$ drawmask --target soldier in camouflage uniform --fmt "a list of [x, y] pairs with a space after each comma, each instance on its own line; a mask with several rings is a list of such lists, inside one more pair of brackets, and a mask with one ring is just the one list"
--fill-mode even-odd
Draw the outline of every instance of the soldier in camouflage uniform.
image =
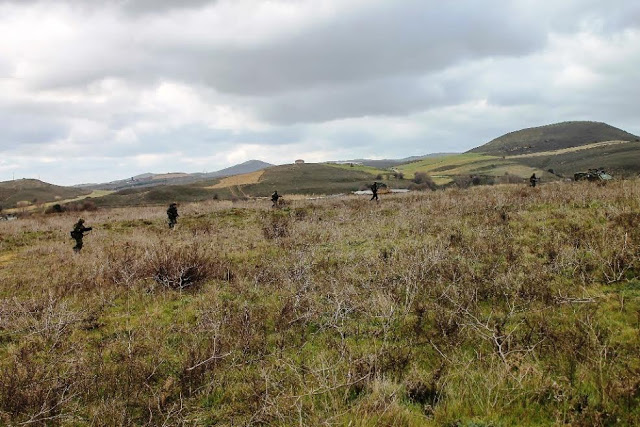
[[177, 222], [177, 218], [179, 215], [177, 209], [177, 202], [176, 204], [175, 202], [170, 204], [169, 208], [167, 210], [168, 222], [170, 230], [171, 228], [172, 230]]
[[536, 185], [540, 179], [541, 178], [537, 178], [535, 173], [533, 173], [529, 180], [530, 182], [530, 186], [532, 187], [536, 187]]
[[271, 197], [271, 200], [273, 203], [272, 207], [277, 207], [279, 198], [282, 196], [278, 195], [277, 191], [274, 191], [274, 192]]
[[92, 227], [84, 227], [84, 220], [80, 218], [76, 224], [75, 224], [73, 229], [70, 234], [72, 238], [76, 241], [76, 244], [73, 249], [77, 254], [82, 248], [83, 246], [83, 241], [84, 233], [92, 230]]
[[379, 201], [378, 194], [378, 190], [379, 186], [377, 182], [374, 182], [372, 186], [370, 187], [372, 191], [372, 199], [371, 197], [370, 201], [374, 200]]

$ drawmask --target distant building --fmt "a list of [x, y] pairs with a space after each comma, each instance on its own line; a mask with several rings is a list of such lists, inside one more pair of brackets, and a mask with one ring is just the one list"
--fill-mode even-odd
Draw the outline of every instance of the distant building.
[[297, 159], [296, 161], [295, 159], [295, 164], [303, 164], [305, 163], [303, 159]]

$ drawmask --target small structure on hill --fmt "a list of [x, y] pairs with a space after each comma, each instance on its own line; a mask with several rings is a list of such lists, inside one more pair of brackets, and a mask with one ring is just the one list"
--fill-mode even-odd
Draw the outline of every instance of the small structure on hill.
[[302, 159], [297, 159], [296, 161], [295, 159], [295, 164], [303, 164], [306, 162]]

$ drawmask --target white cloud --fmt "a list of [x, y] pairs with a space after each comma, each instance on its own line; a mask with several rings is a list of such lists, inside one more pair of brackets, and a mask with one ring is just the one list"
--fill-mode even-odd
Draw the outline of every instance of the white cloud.
[[190, 0], [183, 2], [137, 0], [79, 1], [0, 1], [0, 179], [10, 179], [12, 174], [41, 177], [57, 183], [110, 180], [146, 172], [215, 170], [256, 157], [275, 164], [302, 158], [311, 161], [358, 157], [394, 157], [469, 149], [510, 130], [567, 120], [600, 120], [637, 134], [640, 54], [640, 2], [620, 0], [613, 6], [594, 0], [572, 0], [550, 3], [529, 0], [444, 2], [433, 0]]

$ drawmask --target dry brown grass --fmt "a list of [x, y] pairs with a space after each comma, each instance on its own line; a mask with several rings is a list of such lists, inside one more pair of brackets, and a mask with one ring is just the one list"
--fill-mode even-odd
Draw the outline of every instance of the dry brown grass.
[[538, 189], [511, 185], [384, 196], [378, 205], [356, 196], [308, 201], [292, 201], [283, 209], [271, 209], [270, 201], [212, 202], [180, 206], [179, 224], [173, 232], [167, 228], [164, 208], [103, 209], [82, 214], [94, 231], [86, 236], [83, 252], [75, 257], [68, 233], [78, 216], [66, 213], [0, 222], [0, 316], [0, 423], [69, 424], [317, 425], [321, 424], [356, 425], [572, 424], [581, 425], [633, 424], [640, 421], [640, 360], [640, 181], [622, 181], [603, 186], [586, 183], [541, 185]]
[[255, 184], [259, 182], [261, 177], [264, 174], [264, 170], [239, 175], [235, 175], [228, 177], [224, 178], [218, 183], [212, 186], [206, 188], [214, 189], [219, 188], [223, 188], [235, 186], [240, 185]]

